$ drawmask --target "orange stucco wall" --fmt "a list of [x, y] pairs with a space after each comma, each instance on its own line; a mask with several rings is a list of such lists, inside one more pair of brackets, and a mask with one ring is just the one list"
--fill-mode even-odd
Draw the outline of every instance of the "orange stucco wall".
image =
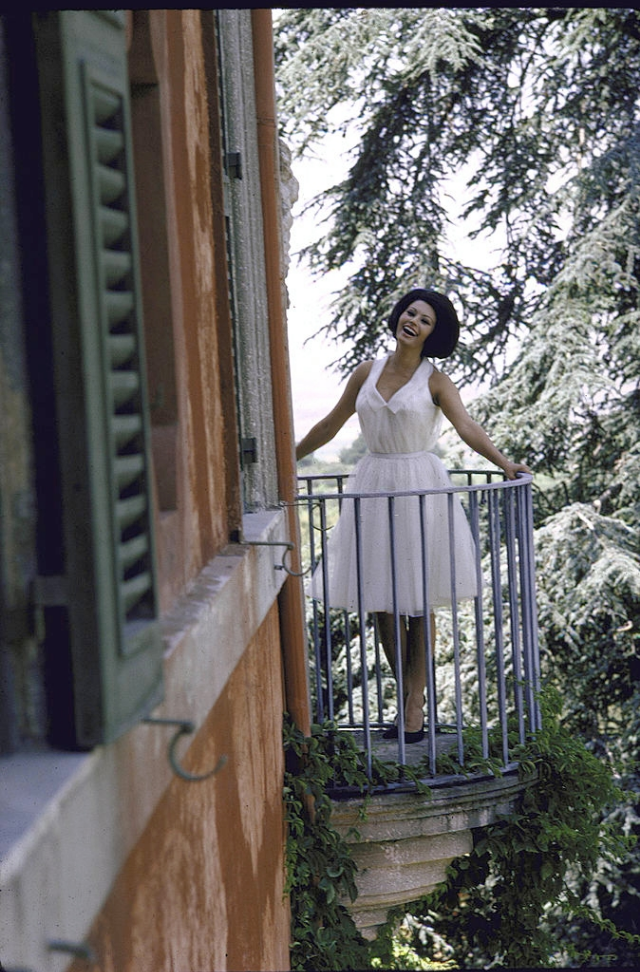
[[[91, 972], [211, 972], [219, 970], [286, 970], [289, 966], [289, 908], [284, 893], [284, 825], [282, 795], [283, 755], [281, 740], [282, 685], [277, 607], [273, 607], [237, 666], [223, 694], [193, 742], [182, 764], [190, 773], [214, 766], [223, 752], [229, 759], [217, 776], [193, 784], [174, 778], [119, 876], [88, 938], [99, 958]], [[74, 963], [71, 972], [84, 972], [86, 963]]]
[[[134, 57], [141, 43], [135, 32], [147, 28], [159, 88], [162, 137], [163, 182], [159, 189], [165, 193], [174, 364], [176, 381], [178, 427], [176, 438], [176, 511], [160, 515], [157, 524], [159, 574], [162, 606], [165, 610], [210, 559], [227, 543], [229, 536], [225, 442], [228, 432], [221, 391], [217, 311], [219, 304], [214, 267], [221, 257], [214, 244], [217, 236], [212, 195], [222, 196], [222, 186], [212, 182], [210, 115], [210, 100], [217, 96], [203, 46], [215, 43], [212, 35], [204, 35], [199, 10], [153, 10], [148, 18], [134, 17], [132, 23]], [[153, 252], [141, 258], [151, 263], [146, 272], [153, 278]], [[166, 267], [158, 265], [156, 277], [166, 273]]]

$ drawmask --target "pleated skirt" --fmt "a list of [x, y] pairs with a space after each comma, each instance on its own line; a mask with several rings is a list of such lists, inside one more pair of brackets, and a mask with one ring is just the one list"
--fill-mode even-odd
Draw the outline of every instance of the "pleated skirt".
[[[358, 511], [354, 499], [344, 499], [338, 521], [330, 531], [321, 557], [307, 586], [307, 594], [325, 602], [331, 608], [343, 608], [353, 611], [386, 612], [420, 617], [436, 607], [476, 596], [478, 589], [475, 545], [466, 515], [458, 494], [395, 496], [391, 502], [386, 496], [365, 494], [392, 493], [450, 487], [451, 480], [444, 465], [432, 452], [403, 454], [372, 453], [362, 458], [347, 481], [344, 492], [361, 495]], [[360, 526], [356, 532], [356, 514]]]

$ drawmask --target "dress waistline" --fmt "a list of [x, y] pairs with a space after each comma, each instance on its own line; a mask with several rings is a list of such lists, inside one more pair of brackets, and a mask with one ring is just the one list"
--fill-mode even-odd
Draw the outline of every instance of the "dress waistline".
[[411, 458], [419, 456], [431, 454], [429, 450], [422, 450], [415, 452], [402, 453], [392, 452], [387, 453], [371, 452], [368, 454], [374, 458], [387, 459], [396, 459]]

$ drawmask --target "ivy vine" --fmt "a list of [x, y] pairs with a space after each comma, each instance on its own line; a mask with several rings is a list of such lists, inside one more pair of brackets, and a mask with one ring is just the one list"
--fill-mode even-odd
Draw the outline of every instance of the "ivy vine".
[[[600, 857], [613, 861], [623, 856], [632, 840], [603, 817], [606, 809], [624, 802], [625, 796], [616, 785], [610, 767], [590, 752], [581, 741], [562, 727], [560, 697], [548, 690], [541, 698], [543, 729], [519, 751], [520, 773], [537, 772], [537, 783], [525, 790], [516, 810], [475, 833], [472, 853], [451, 863], [447, 881], [426, 898], [402, 909], [413, 916], [413, 944], [426, 956], [431, 950], [425, 929], [437, 927], [439, 935], [451, 944], [451, 955], [457, 967], [475, 967], [489, 956], [493, 966], [536, 967], [551, 965], [559, 950], [557, 937], [543, 919], [552, 905], [559, 906], [563, 912], [589, 920], [611, 936], [639, 948], [640, 939], [601, 919], [593, 909], [586, 908], [575, 888], [593, 872]], [[563, 945], [569, 959], [584, 964], [595, 957], [576, 953], [569, 942]]]
[[366, 814], [367, 795], [374, 784], [386, 784], [407, 777], [424, 793], [427, 789], [409, 768], [374, 759], [372, 781], [368, 778], [363, 755], [349, 736], [338, 732], [333, 724], [313, 725], [310, 737], [305, 737], [286, 717], [284, 729], [286, 764], [284, 788], [285, 814], [287, 825], [287, 877], [286, 890], [290, 896], [292, 919], [291, 967], [295, 970], [334, 971], [371, 968], [371, 944], [360, 934], [343, 900], [355, 901], [357, 894], [355, 879], [356, 866], [347, 843], [331, 825], [331, 800], [326, 790], [330, 784], [353, 787], [363, 795], [362, 816]]
[[[364, 757], [349, 735], [337, 732], [334, 724], [315, 725], [307, 738], [286, 718], [284, 734], [286, 765], [284, 793], [287, 827], [287, 885], [292, 911], [291, 967], [295, 970], [402, 969], [435, 969], [481, 967], [489, 956], [493, 966], [536, 967], [550, 965], [559, 943], [542, 919], [551, 905], [560, 905], [564, 911], [589, 918], [637, 948], [640, 940], [601, 922], [596, 913], [585, 908], [575, 890], [577, 876], [588, 876], [603, 855], [615, 860], [627, 849], [629, 839], [602, 822], [604, 809], [624, 799], [608, 767], [561, 726], [559, 700], [547, 692], [541, 699], [544, 728], [518, 752], [521, 774], [537, 773], [537, 782], [525, 790], [514, 812], [475, 832], [473, 851], [449, 865], [447, 881], [426, 897], [391, 911], [375, 942], [366, 941], [358, 930], [344, 902], [357, 899], [356, 868], [348, 844], [332, 826], [329, 786], [342, 785], [357, 789], [363, 796], [361, 813], [364, 819], [371, 787], [409, 777], [422, 792], [429, 792], [416, 771], [396, 764], [373, 760], [373, 779], [368, 779]], [[448, 756], [446, 770], [451, 771], [457, 764]]]

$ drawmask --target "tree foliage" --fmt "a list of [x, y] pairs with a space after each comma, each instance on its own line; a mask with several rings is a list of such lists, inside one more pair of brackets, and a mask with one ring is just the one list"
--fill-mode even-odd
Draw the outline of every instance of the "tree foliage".
[[[320, 198], [329, 207], [329, 231], [309, 249], [308, 256], [318, 271], [349, 265], [352, 275], [327, 329], [340, 343], [345, 371], [379, 348], [385, 335], [384, 317], [396, 296], [410, 285], [428, 282], [453, 292], [465, 315], [463, 375], [498, 379], [505, 372], [500, 352], [534, 327], [544, 291], [562, 270], [579, 243], [580, 259], [574, 269], [590, 273], [597, 286], [597, 267], [609, 277], [634, 276], [637, 229], [637, 96], [640, 87], [640, 21], [634, 11], [560, 8], [481, 9], [287, 10], [278, 21], [279, 74], [284, 136], [303, 153], [318, 136], [332, 130], [332, 110], [341, 107], [336, 129], [357, 125], [359, 140], [347, 178]], [[493, 266], [466, 266], [457, 257], [447, 232], [454, 207], [447, 195], [453, 177], [467, 185], [461, 213], [472, 233], [496, 248]], [[633, 224], [635, 232], [618, 233], [619, 223]], [[485, 257], [486, 242], [479, 242], [479, 257]]]
[[[626, 841], [612, 819], [601, 811], [625, 800], [612, 783], [610, 772], [558, 719], [561, 706], [554, 692], [543, 698], [543, 729], [537, 736], [531, 758], [538, 775], [536, 784], [528, 789], [517, 809], [475, 834], [473, 853], [452, 863], [447, 882], [413, 910], [414, 915], [424, 914], [424, 924], [416, 926], [416, 944], [431, 952], [431, 935], [424, 935], [424, 929], [436, 923], [439, 933], [453, 944], [457, 967], [484, 967], [489, 955], [493, 966], [519, 968], [555, 965], [559, 959], [583, 964], [603, 955], [590, 955], [584, 939], [560, 944], [557, 926], [548, 918], [559, 910], [580, 914], [599, 934], [613, 958], [620, 953], [637, 961], [640, 938], [629, 932], [616, 939], [616, 928], [609, 925], [593, 900], [590, 913], [574, 890], [581, 876], [588, 883], [604, 847], [603, 862], [615, 869]], [[526, 763], [526, 746], [521, 758], [521, 769]]]
[[[357, 130], [358, 138], [345, 179], [317, 198], [318, 213], [327, 214], [322, 233], [304, 254], [317, 273], [347, 267], [350, 280], [335, 302], [333, 317], [320, 333], [335, 340], [343, 372], [387, 346], [386, 317], [396, 298], [412, 286], [430, 286], [450, 292], [464, 324], [459, 352], [446, 366], [460, 382], [484, 381], [484, 390], [471, 410], [505, 452], [532, 465], [545, 487], [537, 486], [536, 525], [540, 626], [545, 674], [563, 692], [565, 726], [581, 735], [601, 757], [616, 763], [622, 783], [639, 793], [640, 679], [638, 656], [640, 621], [640, 308], [640, 13], [630, 8], [442, 8], [298, 9], [281, 12], [277, 25], [277, 56], [283, 136], [302, 157], [325, 133]], [[584, 892], [597, 897], [607, 915], [627, 916], [636, 909], [640, 886], [640, 858], [635, 854], [614, 874], [603, 871]], [[462, 260], [455, 240], [459, 225], [476, 246], [477, 260]], [[638, 832], [638, 798], [624, 808], [629, 832]]]

